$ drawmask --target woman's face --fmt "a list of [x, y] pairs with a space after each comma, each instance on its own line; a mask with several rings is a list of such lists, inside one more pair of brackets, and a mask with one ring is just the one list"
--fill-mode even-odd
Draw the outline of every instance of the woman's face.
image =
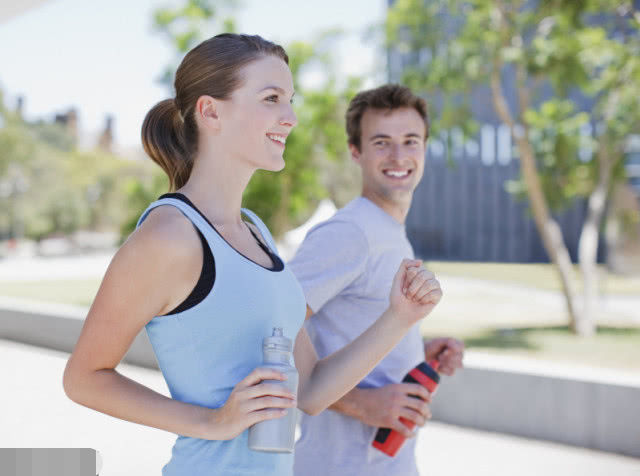
[[285, 165], [283, 157], [286, 139], [292, 128], [298, 123], [291, 104], [294, 92], [292, 75], [286, 63], [280, 58], [273, 56], [266, 56], [249, 63], [241, 72], [245, 82], [234, 91], [228, 100], [219, 101], [218, 110], [220, 121], [220, 135], [228, 145], [231, 155], [257, 168], [273, 171], [280, 171]]

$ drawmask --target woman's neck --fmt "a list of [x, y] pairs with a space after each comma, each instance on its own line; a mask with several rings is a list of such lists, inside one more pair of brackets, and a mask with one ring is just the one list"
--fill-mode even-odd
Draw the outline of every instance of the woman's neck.
[[193, 168], [187, 183], [177, 191], [186, 195], [215, 226], [241, 225], [241, 206], [243, 193], [255, 169], [252, 169], [239, 161], [232, 158], [217, 155], [202, 153], [195, 158]]

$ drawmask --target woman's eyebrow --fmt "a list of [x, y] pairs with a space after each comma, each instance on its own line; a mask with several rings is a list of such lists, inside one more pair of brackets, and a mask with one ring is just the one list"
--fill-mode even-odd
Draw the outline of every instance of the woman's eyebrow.
[[[261, 93], [266, 90], [270, 90], [268, 89], [274, 90], [284, 95], [288, 94], [286, 92], [283, 88], [273, 85], [269, 85], [271, 86], [268, 86], [259, 91], [259, 93]], [[294, 91], [292, 94], [292, 98], [295, 94], [295, 93]]]

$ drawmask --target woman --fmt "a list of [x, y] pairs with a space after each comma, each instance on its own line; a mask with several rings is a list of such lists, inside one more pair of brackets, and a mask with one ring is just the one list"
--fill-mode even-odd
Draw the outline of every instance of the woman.
[[[141, 134], [146, 153], [167, 172], [173, 192], [163, 196], [144, 212], [137, 228], [114, 256], [87, 317], [78, 342], [64, 372], [64, 389], [72, 400], [113, 416], [179, 434], [170, 460], [163, 470], [164, 475], [245, 474], [292, 475], [292, 455], [254, 452], [247, 448], [247, 429], [257, 422], [280, 417], [295, 406], [310, 414], [317, 414], [352, 388], [398, 342], [413, 324], [430, 312], [442, 296], [438, 282], [415, 261], [405, 260], [396, 274], [388, 310], [351, 345], [319, 361], [303, 326], [306, 305], [299, 284], [277, 255], [271, 234], [257, 216], [241, 207], [242, 193], [256, 169], [279, 171], [284, 167], [283, 153], [287, 136], [297, 121], [291, 105], [293, 83], [286, 53], [281, 47], [256, 36], [222, 34], [205, 41], [188, 53], [175, 74], [176, 98], [160, 102], [146, 115]], [[168, 398], [122, 376], [115, 369], [143, 325], [147, 331], [172, 397]], [[287, 377], [273, 370], [260, 368], [262, 338], [271, 334], [272, 327], [282, 327], [286, 335], [295, 339], [294, 358], [300, 377], [298, 395], [265, 380], [283, 380]], [[251, 223], [243, 221], [243, 211]]]

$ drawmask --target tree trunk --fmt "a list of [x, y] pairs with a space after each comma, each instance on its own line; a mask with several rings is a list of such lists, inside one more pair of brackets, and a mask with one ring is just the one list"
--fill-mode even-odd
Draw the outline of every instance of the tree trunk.
[[599, 162], [599, 168], [598, 181], [594, 190], [589, 197], [587, 215], [580, 234], [578, 254], [579, 262], [583, 280], [583, 308], [576, 325], [575, 331], [580, 335], [585, 336], [593, 335], [596, 329], [595, 320], [598, 278], [597, 273], [597, 253], [599, 238], [599, 229], [604, 213], [607, 193], [611, 176], [612, 165], [607, 155], [606, 143], [603, 139], [600, 145], [598, 156]]
[[[501, 81], [501, 64], [496, 61], [491, 76], [491, 87], [494, 106], [501, 120], [510, 127], [511, 134], [518, 147], [520, 153], [521, 173], [526, 184], [535, 223], [543, 243], [543, 245], [556, 269], [560, 279], [569, 317], [569, 326], [574, 332], [578, 331], [577, 323], [581, 321], [575, 302], [576, 293], [572, 277], [571, 259], [563, 239], [561, 228], [551, 215], [541, 185], [537, 170], [533, 148], [529, 140], [526, 125], [522, 134], [516, 133], [516, 125], [503, 93]], [[525, 104], [521, 104], [521, 113], [523, 113]]]

